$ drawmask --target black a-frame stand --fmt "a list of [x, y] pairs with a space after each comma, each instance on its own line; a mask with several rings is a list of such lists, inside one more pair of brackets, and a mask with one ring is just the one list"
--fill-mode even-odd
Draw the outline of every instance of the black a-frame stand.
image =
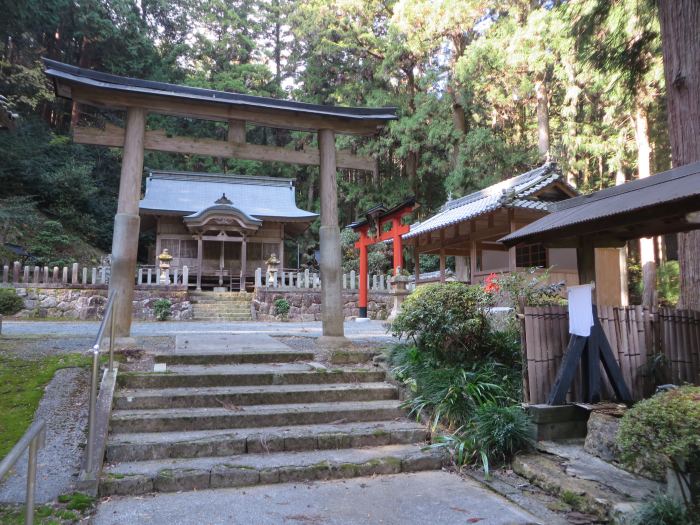
[[622, 375], [621, 370], [613, 354], [611, 347], [601, 326], [597, 314], [597, 308], [593, 305], [593, 314], [594, 324], [588, 337], [572, 334], [554, 383], [548, 397], [547, 404], [552, 405], [561, 405], [565, 403], [566, 395], [570, 388], [580, 360], [582, 364], [583, 378], [584, 401], [590, 403], [600, 402], [601, 394], [600, 360], [618, 400], [628, 403], [633, 400]]

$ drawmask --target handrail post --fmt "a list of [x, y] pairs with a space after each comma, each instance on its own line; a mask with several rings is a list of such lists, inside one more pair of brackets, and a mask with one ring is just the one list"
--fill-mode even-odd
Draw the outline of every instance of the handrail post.
[[[113, 304], [110, 314], [110, 329], [109, 352], [109, 369], [110, 374], [113, 370], [113, 354], [115, 331], [115, 320], [114, 311], [115, 307]], [[115, 301], [116, 304], [116, 298]]]
[[30, 441], [29, 450], [27, 472], [26, 506], [25, 517], [25, 525], [33, 525], [36, 485], [37, 456], [39, 440], [39, 435], [37, 435]]
[[87, 451], [86, 470], [88, 472], [93, 472], [93, 462], [95, 423], [95, 417], [97, 397], [97, 389], [99, 365], [99, 344], [95, 344], [93, 348], [93, 353], [92, 374], [89, 404], [88, 427]]

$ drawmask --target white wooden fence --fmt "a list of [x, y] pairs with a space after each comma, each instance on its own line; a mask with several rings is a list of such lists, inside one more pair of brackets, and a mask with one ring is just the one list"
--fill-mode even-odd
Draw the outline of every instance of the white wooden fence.
[[[75, 263], [70, 266], [58, 267], [22, 265], [15, 261], [12, 266], [4, 265], [2, 271], [2, 284], [30, 286], [49, 285], [105, 285], [109, 283], [110, 273], [110, 266], [88, 267]], [[321, 289], [321, 278], [319, 273], [308, 270], [300, 271], [280, 271], [268, 276], [261, 267], [255, 270], [255, 288], [314, 289]], [[159, 269], [154, 266], [138, 266], [134, 280], [137, 285], [159, 286]], [[190, 274], [187, 266], [166, 270], [166, 285], [179, 284], [189, 284]], [[369, 274], [368, 279], [368, 290], [387, 293], [391, 288], [389, 276], [382, 274]], [[342, 274], [342, 289], [347, 290], [359, 290], [359, 275], [354, 271]], [[410, 291], [416, 287], [412, 282], [407, 287]]]
[[[287, 290], [294, 289], [320, 289], [322, 285], [319, 273], [311, 271], [307, 269], [303, 271], [281, 271], [268, 274], [261, 267], [255, 270], [255, 288], [278, 288]], [[368, 289], [373, 291], [382, 292], [387, 292], [391, 290], [390, 277], [383, 274], [368, 274]], [[343, 273], [342, 278], [342, 290], [359, 290], [359, 275], [354, 270], [348, 273]], [[409, 283], [408, 288], [410, 290], [414, 289], [414, 283]]]

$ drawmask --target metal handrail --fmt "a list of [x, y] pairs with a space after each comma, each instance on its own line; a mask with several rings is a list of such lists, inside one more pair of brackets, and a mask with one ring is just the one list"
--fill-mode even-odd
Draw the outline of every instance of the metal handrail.
[[30, 426], [30, 427], [20, 440], [0, 463], [0, 479], [3, 479], [10, 470], [20, 458], [26, 449], [29, 449], [27, 472], [26, 504], [25, 521], [26, 525], [33, 525], [36, 482], [37, 460], [38, 449], [44, 446], [45, 442], [46, 428], [46, 423], [42, 420], [38, 420]]
[[95, 418], [98, 393], [99, 369], [99, 357], [102, 343], [108, 323], [110, 328], [108, 372], [113, 372], [113, 353], [115, 333], [114, 306], [118, 297], [118, 293], [114, 291], [109, 297], [103, 319], [98, 330], [96, 339], [91, 351], [93, 355], [90, 397], [89, 402], [88, 431], [86, 453], [86, 472], [93, 472], [93, 460], [95, 441]]

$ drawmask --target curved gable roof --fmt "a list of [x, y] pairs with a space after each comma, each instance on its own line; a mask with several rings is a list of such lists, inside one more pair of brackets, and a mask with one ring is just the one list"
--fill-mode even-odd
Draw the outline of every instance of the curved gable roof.
[[225, 194], [232, 202], [232, 206], [239, 210], [244, 214], [257, 219], [273, 219], [284, 221], [310, 222], [316, 218], [317, 214], [299, 209], [296, 204], [295, 197], [294, 179], [288, 179], [269, 177], [255, 177], [235, 175], [182, 172], [151, 171], [147, 179], [145, 195], [140, 204], [140, 212], [154, 214], [192, 215], [212, 207]]
[[[542, 166], [522, 174], [503, 181], [468, 195], [445, 203], [441, 208], [438, 213], [412, 228], [403, 238], [407, 239], [477, 217], [503, 207], [515, 207], [542, 210], [547, 210], [549, 202], [534, 198], [535, 194], [555, 183], [566, 184], [555, 163], [549, 162]], [[576, 194], [576, 189], [570, 188], [572, 194]]]

